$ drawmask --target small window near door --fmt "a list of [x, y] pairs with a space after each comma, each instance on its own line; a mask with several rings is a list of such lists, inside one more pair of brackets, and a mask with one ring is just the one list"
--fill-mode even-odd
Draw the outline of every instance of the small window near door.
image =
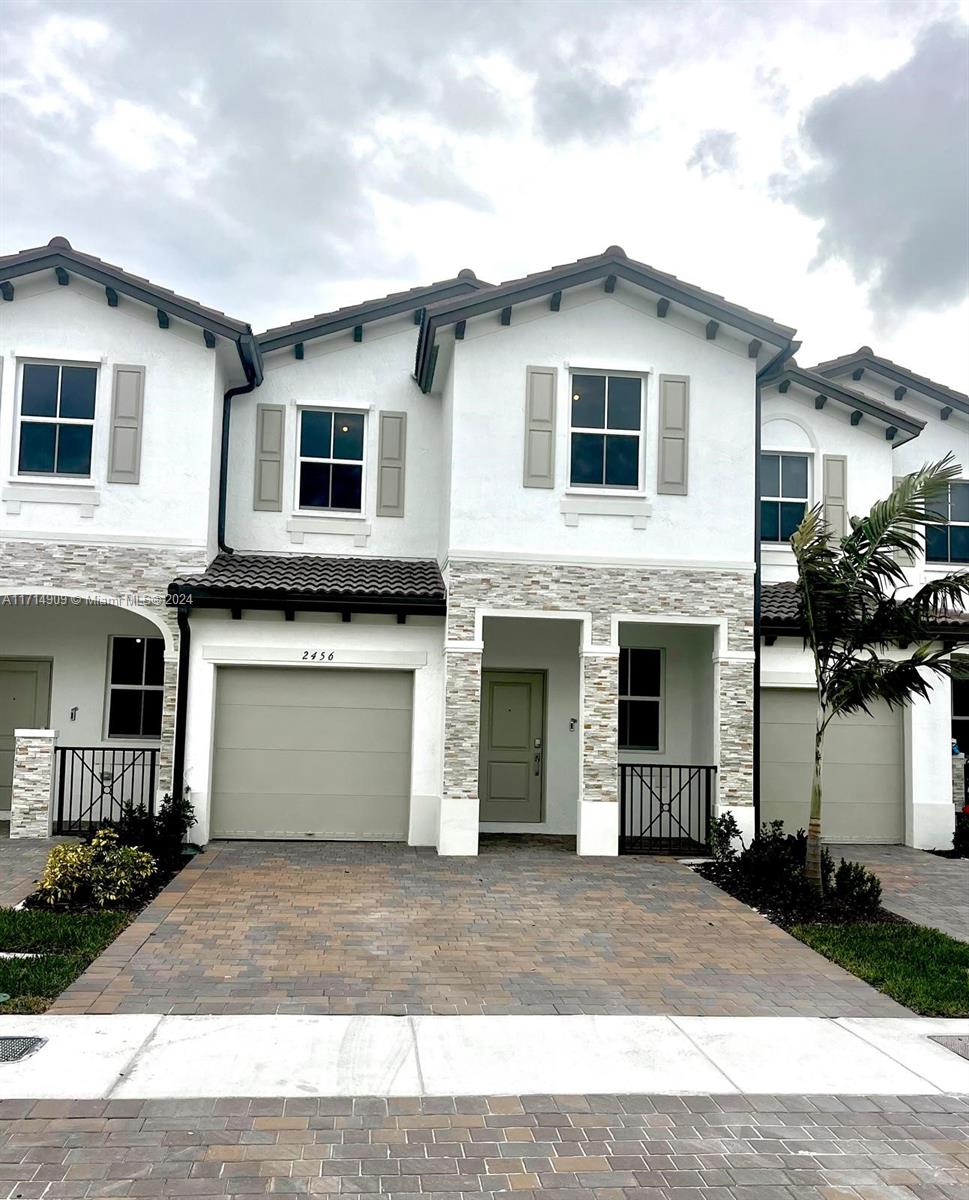
[[809, 495], [809, 463], [807, 455], [793, 454], [766, 453], [761, 455], [761, 538], [762, 542], [788, 543], [805, 514]]
[[161, 733], [164, 686], [164, 640], [160, 638], [115, 636], [110, 639], [107, 738], [159, 738]]
[[655, 752], [659, 751], [661, 742], [662, 668], [662, 651], [654, 648], [631, 648], [620, 650], [619, 671], [619, 749], [633, 749]]
[[959, 751], [963, 754], [969, 755], [969, 678], [957, 679], [953, 678], [952, 683], [952, 738], [957, 744]]

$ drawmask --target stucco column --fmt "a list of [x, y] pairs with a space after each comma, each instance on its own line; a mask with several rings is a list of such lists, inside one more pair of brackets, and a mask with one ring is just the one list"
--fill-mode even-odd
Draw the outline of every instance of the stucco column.
[[921, 849], [946, 849], [951, 847], [955, 818], [953, 799], [951, 736], [951, 685], [949, 679], [927, 675], [929, 699], [914, 698], [906, 708], [903, 717], [905, 749], [905, 843]]
[[478, 788], [482, 647], [475, 645], [445, 647], [445, 695], [442, 791], [437, 852], [443, 855], [476, 855], [478, 850], [479, 803]]
[[577, 851], [584, 855], [617, 855], [618, 849], [619, 816], [618, 757], [618, 648], [583, 649], [580, 654], [581, 758]]
[[753, 803], [753, 651], [733, 651], [715, 654], [714, 661], [715, 701], [717, 742], [717, 805], [718, 813], [732, 812], [748, 845], [755, 831]]
[[10, 833], [10, 838], [47, 838], [51, 836], [52, 823], [51, 808], [55, 769], [54, 749], [58, 735], [56, 730], [36, 729], [20, 729], [15, 731], [14, 757], [12, 783]]

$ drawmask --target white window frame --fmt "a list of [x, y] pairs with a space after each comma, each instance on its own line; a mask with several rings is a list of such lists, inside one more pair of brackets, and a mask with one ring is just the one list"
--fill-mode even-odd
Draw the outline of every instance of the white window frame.
[[[619, 680], [617, 701], [648, 701], [657, 703], [658, 711], [657, 736], [657, 747], [653, 749], [632, 745], [623, 745], [620, 740], [618, 748], [621, 752], [628, 753], [661, 754], [665, 752], [665, 730], [666, 656], [665, 647], [649, 646], [620, 646], [620, 652], [624, 651], [629, 655], [640, 652], [655, 653], [659, 655], [659, 694], [654, 696], [640, 695], [632, 695], [626, 690], [629, 686], [628, 681]], [[629, 676], [631, 678], [632, 665], [630, 659]]]
[[[799, 497], [786, 497], [782, 494], [775, 496], [770, 496], [764, 493], [761, 470], [761, 494], [758, 499], [758, 506], [763, 502], [782, 503], [804, 503], [806, 512], [812, 507], [815, 471], [814, 454], [808, 450], [777, 450], [761, 448], [761, 457], [776, 456], [780, 460], [787, 458], [805, 458], [807, 469], [807, 496], [803, 498]], [[791, 550], [788, 539], [765, 539], [761, 527], [761, 544], [767, 547]], [[783, 465], [779, 462], [779, 492], [783, 492]]]
[[[301, 403], [296, 406], [297, 416], [295, 434], [294, 463], [293, 514], [297, 516], [318, 516], [327, 518], [357, 520], [366, 518], [367, 502], [369, 443], [372, 406]], [[362, 416], [364, 423], [361, 459], [340, 459], [305, 456], [300, 454], [302, 418], [305, 412], [329, 412], [334, 420], [337, 414], [342, 413]], [[359, 510], [314, 506], [300, 506], [301, 463], [308, 462], [343, 465], [360, 463], [361, 469], [361, 497]], [[331, 429], [331, 448], [333, 434]]]
[[[948, 542], [949, 548], [949, 556], [945, 559], [928, 558], [927, 545], [925, 551], [925, 562], [928, 569], [937, 569], [948, 570], [954, 567], [965, 569], [968, 565], [961, 560], [953, 559], [951, 555], [951, 537]], [[945, 524], [945, 528], [957, 527], [961, 528], [969, 526], [969, 521], [951, 521], [951, 485], [960, 483], [969, 486], [969, 480], [960, 478], [952, 480], [946, 487], [946, 496], [947, 518]], [[926, 537], [929, 531], [926, 527]]]
[[[164, 639], [160, 636], [140, 634], [108, 635], [106, 683], [102, 725], [104, 741], [119, 742], [129, 742], [160, 743], [162, 731], [164, 727], [164, 666], [163, 670], [163, 682], [159, 685], [142, 683], [138, 684], [112, 684], [113, 659], [115, 644], [117, 640], [141, 640], [145, 642], [156, 640], [164, 643]], [[158, 734], [113, 734], [109, 733], [111, 697], [114, 691], [158, 692], [162, 694], [162, 719]]]
[[[27, 481], [56, 481], [57, 485], [86, 484], [94, 477], [95, 454], [97, 449], [95, 437], [99, 407], [102, 363], [55, 358], [26, 357], [18, 360], [16, 402], [14, 407], [15, 417], [11, 450], [11, 479]], [[24, 415], [22, 411], [24, 374], [24, 368], [30, 366], [50, 366], [58, 368], [57, 408], [59, 413], [63, 367], [80, 367], [95, 371], [94, 414], [92, 418], [63, 418], [58, 415], [47, 417]], [[85, 474], [22, 471], [20, 466], [21, 450], [21, 427], [24, 423], [33, 424], [78, 425], [91, 427], [91, 459], [89, 471]], [[56, 462], [56, 443], [55, 439], [55, 466]]]
[[[647, 389], [648, 374], [643, 372], [590, 368], [570, 367], [568, 373], [568, 394], [567, 492], [575, 495], [616, 496], [645, 496], [645, 464]], [[572, 425], [573, 379], [576, 375], [594, 376], [606, 379], [604, 421], [608, 422], [609, 378], [630, 378], [640, 381], [640, 423], [638, 430], [612, 430], [605, 425], [600, 428]], [[605, 483], [598, 485], [572, 483], [572, 433], [583, 433], [608, 436], [638, 437], [637, 482], [635, 486], [624, 486]]]

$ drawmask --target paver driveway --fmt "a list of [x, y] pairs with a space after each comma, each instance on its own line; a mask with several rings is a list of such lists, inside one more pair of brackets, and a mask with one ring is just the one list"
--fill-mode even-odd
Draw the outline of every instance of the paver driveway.
[[830, 847], [833, 856], [861, 862], [878, 875], [883, 885], [883, 906], [913, 922], [935, 928], [963, 941], [969, 942], [969, 859], [948, 859], [906, 846], [843, 845]]
[[0, 907], [14, 906], [34, 890], [35, 882], [43, 871], [50, 849], [59, 839], [9, 839], [4, 828], [0, 825]]
[[453, 1014], [537, 1013], [870, 1016], [906, 1016], [906, 1010], [823, 958], [674, 861], [648, 858], [580, 859], [567, 844], [485, 838], [478, 858], [440, 858], [433, 851], [392, 844], [231, 842], [211, 844], [56, 1003], [53, 1012]]

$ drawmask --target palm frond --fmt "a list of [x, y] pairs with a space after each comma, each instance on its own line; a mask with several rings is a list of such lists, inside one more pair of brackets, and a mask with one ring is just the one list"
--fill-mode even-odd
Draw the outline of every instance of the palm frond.
[[828, 688], [832, 714], [849, 714], [862, 711], [871, 717], [873, 704], [884, 701], [890, 708], [903, 707], [914, 697], [929, 698], [931, 691], [931, 675], [952, 676], [955, 668], [954, 660], [944, 656], [947, 652], [934, 650], [926, 644], [916, 648], [909, 658], [902, 660], [882, 659], [875, 657], [856, 660], [845, 666]]

